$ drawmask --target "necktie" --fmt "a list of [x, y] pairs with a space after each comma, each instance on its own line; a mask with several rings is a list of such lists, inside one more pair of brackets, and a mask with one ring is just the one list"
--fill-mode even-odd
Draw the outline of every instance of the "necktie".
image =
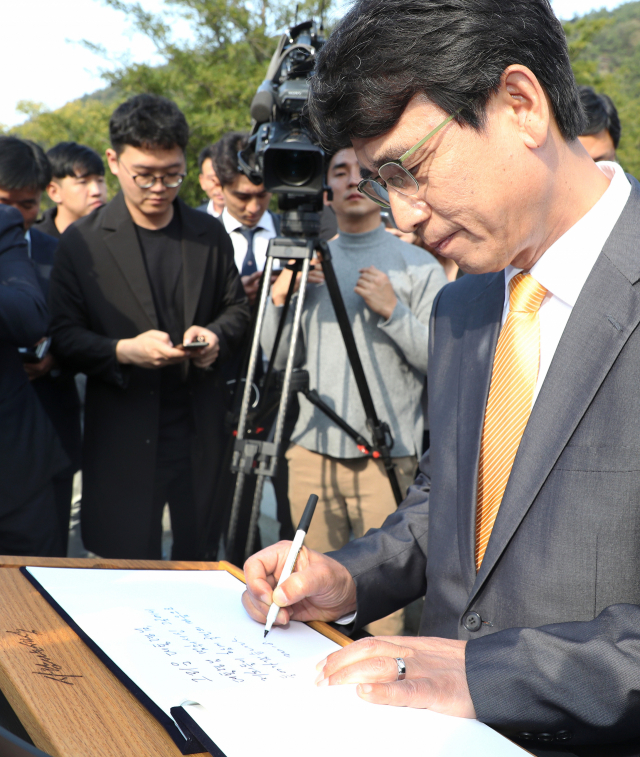
[[256, 272], [257, 266], [254, 251], [254, 237], [257, 231], [261, 230], [261, 226], [256, 226], [252, 228], [243, 226], [239, 230], [247, 241], [247, 252], [244, 259], [241, 272], [241, 276], [248, 276]]
[[480, 568], [522, 436], [529, 417], [539, 368], [540, 346], [539, 309], [547, 290], [528, 273], [519, 273], [509, 283], [509, 313], [498, 339], [483, 429], [480, 455], [476, 525], [476, 570]]

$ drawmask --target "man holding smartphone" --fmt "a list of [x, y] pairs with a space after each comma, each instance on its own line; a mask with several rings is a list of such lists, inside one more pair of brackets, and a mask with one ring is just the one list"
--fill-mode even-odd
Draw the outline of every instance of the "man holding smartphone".
[[171, 100], [142, 94], [118, 106], [109, 123], [112, 148], [107, 151], [108, 168], [119, 178], [121, 192], [107, 205], [70, 227], [62, 236], [51, 283], [52, 334], [60, 362], [88, 375], [83, 470], [82, 537], [87, 548], [105, 557], [160, 559], [163, 504], [169, 502], [173, 535], [172, 559], [195, 559], [203, 548], [200, 539], [215, 492], [223, 421], [223, 404], [218, 393], [215, 366], [233, 354], [248, 325], [249, 310], [234, 263], [231, 241], [219, 222], [189, 207], [176, 197], [186, 171], [185, 152], [189, 130], [184, 116]]

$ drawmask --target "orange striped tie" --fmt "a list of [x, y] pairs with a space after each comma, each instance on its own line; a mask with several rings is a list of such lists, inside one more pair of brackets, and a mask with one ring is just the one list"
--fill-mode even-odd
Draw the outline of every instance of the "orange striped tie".
[[519, 273], [509, 283], [509, 312], [498, 341], [484, 423], [480, 454], [476, 527], [476, 570], [480, 568], [520, 442], [531, 411], [533, 396], [539, 369], [540, 343], [539, 309], [547, 290], [528, 273]]

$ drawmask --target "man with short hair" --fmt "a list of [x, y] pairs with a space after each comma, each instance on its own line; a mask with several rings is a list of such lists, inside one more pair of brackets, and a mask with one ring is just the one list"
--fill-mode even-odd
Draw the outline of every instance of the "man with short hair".
[[269, 240], [278, 235], [279, 227], [278, 218], [268, 210], [271, 194], [267, 192], [262, 184], [256, 185], [238, 168], [237, 152], [244, 150], [248, 144], [248, 133], [232, 132], [224, 135], [218, 143], [215, 155], [215, 170], [222, 188], [225, 204], [221, 219], [231, 238], [234, 247], [235, 261], [241, 276], [242, 284], [251, 305], [255, 303], [266, 258]]
[[[441, 266], [428, 254], [386, 232], [379, 206], [356, 190], [362, 177], [353, 148], [339, 150], [328, 163], [327, 182], [334, 199], [325, 201], [334, 209], [340, 233], [329, 245], [335, 271], [376, 410], [384, 421], [388, 421], [393, 439], [392, 453], [401, 490], [405, 492], [413, 481], [422, 444], [424, 420], [420, 401], [427, 370], [428, 323], [434, 298], [447, 281]], [[289, 464], [289, 497], [293, 523], [299, 523], [309, 492], [317, 493], [320, 499], [304, 544], [323, 553], [346, 545], [352, 533], [356, 538], [372, 528], [378, 528], [397, 506], [382, 460], [363, 455], [352, 438], [303, 396], [299, 396], [300, 412], [286, 456]], [[365, 438], [370, 438], [365, 413], [322, 273], [314, 269], [305, 298], [295, 365], [309, 372], [310, 386], [340, 417]], [[292, 274], [286, 269], [273, 285], [262, 334], [263, 349], [271, 352]], [[367, 630], [382, 635], [400, 635], [403, 630], [403, 612], [373, 623]], [[285, 367], [293, 321], [293, 307], [289, 310], [276, 367]]]
[[204, 551], [203, 530], [215, 494], [223, 418], [223, 406], [216, 380], [218, 364], [233, 354], [248, 324], [249, 312], [236, 270], [229, 238], [215, 220], [185, 205], [177, 196], [186, 171], [187, 120], [174, 103], [162, 97], [141, 94], [126, 101], [114, 111], [109, 125], [112, 148], [106, 152], [110, 170], [117, 176], [122, 190], [109, 204], [69, 227], [61, 238], [51, 285], [52, 330], [59, 359], [71, 368], [88, 374], [83, 465], [82, 537], [87, 548], [105, 557], [161, 558], [161, 520], [165, 502], [169, 503], [173, 536], [173, 559], [193, 559]]
[[198, 210], [208, 213], [214, 217], [219, 218], [225, 206], [225, 201], [221, 186], [214, 167], [215, 154], [218, 146], [217, 143], [205, 147], [200, 153], [198, 159], [200, 186], [207, 196], [208, 200], [198, 207]]
[[434, 302], [429, 339], [428, 404], [431, 444], [404, 504], [382, 526], [329, 556], [307, 550], [292, 576], [274, 591], [289, 544], [273, 545], [245, 563], [245, 608], [261, 621], [272, 599], [282, 607], [278, 620], [351, 620], [359, 626], [427, 594], [418, 638], [365, 639], [333, 654], [320, 664], [319, 685], [358, 683], [357, 693], [368, 702], [428, 709], [487, 722], [537, 754], [564, 753], [602, 757], [640, 755], [637, 707], [640, 684], [640, 532], [639, 413], [640, 309], [640, 184], [614, 163], [594, 163], [577, 140], [585, 125], [563, 29], [547, 0], [361, 0], [353, 5], [318, 55], [309, 101], [310, 120], [326, 147], [354, 146], [363, 175], [361, 191], [390, 207], [401, 231], [416, 231], [438, 254], [455, 260], [469, 274], [443, 288]]
[[[40, 230], [35, 222], [39, 209], [42, 192], [51, 182], [51, 167], [42, 149], [31, 141], [6, 136], [0, 138], [0, 203], [15, 207], [22, 215], [28, 253], [34, 265], [39, 284], [46, 301], [49, 290], [49, 282], [57, 244], [56, 239]], [[79, 399], [73, 375], [65, 371], [61, 371], [49, 349], [39, 361], [31, 355], [24, 367], [33, 387], [53, 425], [69, 461], [65, 468], [57, 471], [53, 481], [53, 486], [60, 530], [60, 553], [66, 555], [74, 473], [80, 468], [81, 446], [80, 410]], [[46, 336], [41, 334], [40, 342], [46, 342]]]
[[621, 138], [621, 126], [617, 110], [611, 98], [604, 94], [598, 94], [589, 86], [579, 86], [579, 91], [581, 103], [587, 118], [587, 125], [578, 138], [594, 161], [616, 161], [616, 152]]
[[98, 154], [89, 147], [73, 142], [60, 142], [47, 152], [52, 172], [52, 178], [46, 189], [49, 197], [57, 206], [45, 211], [41, 220], [36, 223], [39, 230], [58, 239], [69, 225], [105, 204], [107, 200], [107, 192], [104, 163]]

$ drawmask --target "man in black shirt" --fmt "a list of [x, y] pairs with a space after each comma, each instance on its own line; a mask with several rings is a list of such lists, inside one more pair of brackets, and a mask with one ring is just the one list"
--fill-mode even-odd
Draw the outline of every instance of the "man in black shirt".
[[177, 196], [184, 175], [188, 125], [175, 104], [159, 96], [139, 95], [120, 105], [109, 123], [112, 148], [106, 152], [110, 169], [118, 178], [122, 191], [107, 205], [72, 225], [62, 236], [51, 281], [52, 331], [59, 361], [88, 375], [83, 467], [82, 537], [87, 548], [105, 557], [158, 559], [161, 554], [161, 520], [164, 503], [169, 502], [174, 540], [172, 558], [193, 560], [206, 549], [201, 537], [214, 499], [221, 458], [223, 403], [216, 379], [218, 365], [232, 355], [248, 326], [249, 310], [233, 259], [233, 250], [228, 236], [218, 221], [185, 205]]

